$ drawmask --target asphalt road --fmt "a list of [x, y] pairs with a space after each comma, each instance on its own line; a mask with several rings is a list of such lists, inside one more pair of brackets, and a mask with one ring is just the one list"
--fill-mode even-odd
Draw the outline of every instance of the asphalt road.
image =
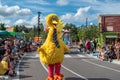
[[[91, 57], [87, 55], [81, 54], [77, 54], [77, 50], [74, 49], [71, 55], [71, 53], [69, 54], [65, 54], [65, 59], [63, 63], [62, 64], [61, 74], [62, 72], [64, 75], [64, 80], [120, 80], [120, 65], [114, 64], [109, 62], [103, 61], [98, 60]], [[18, 76], [15, 77], [11, 80], [45, 80], [45, 79], [47, 76], [47, 66], [43, 65], [39, 60], [39, 56], [36, 52], [32, 52], [30, 53], [26, 53], [22, 59], [17, 69]], [[75, 51], [75, 55], [74, 53]]]

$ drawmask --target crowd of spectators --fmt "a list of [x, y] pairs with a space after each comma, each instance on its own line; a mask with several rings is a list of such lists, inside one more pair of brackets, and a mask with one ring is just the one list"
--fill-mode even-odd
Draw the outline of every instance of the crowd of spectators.
[[11, 39], [7, 39], [3, 40], [0, 40], [0, 75], [4, 75], [15, 76], [17, 75], [15, 71], [15, 66], [16, 68], [17, 63], [19, 63], [19, 61], [24, 54], [25, 52], [29, 52], [34, 51], [37, 49], [37, 44], [35, 43], [31, 40], [30, 40], [26, 42], [22, 39], [13, 39], [15, 40]]
[[79, 51], [82, 52], [87, 52], [89, 54], [96, 51], [97, 45], [97, 41], [93, 39], [93, 40], [90, 41], [89, 39], [84, 40], [86, 41], [80, 40], [79, 45]]
[[113, 59], [117, 59], [119, 62], [120, 58], [120, 41], [118, 40], [114, 42], [116, 43], [106, 44], [104, 41], [103, 45], [100, 45], [96, 42], [98, 41], [92, 40], [90, 41], [88, 38], [86, 41], [82, 41], [82, 39], [79, 43], [79, 51], [82, 52], [86, 52], [87, 54], [96, 53], [98, 54], [98, 59], [105, 61], [110, 61], [111, 63]]
[[113, 59], [117, 59], [119, 62], [120, 56], [120, 42], [118, 41], [117, 41], [113, 44], [109, 45], [105, 45], [101, 48], [103, 49], [100, 49], [98, 54], [98, 58], [104, 61], [108, 61], [108, 59], [111, 63]]

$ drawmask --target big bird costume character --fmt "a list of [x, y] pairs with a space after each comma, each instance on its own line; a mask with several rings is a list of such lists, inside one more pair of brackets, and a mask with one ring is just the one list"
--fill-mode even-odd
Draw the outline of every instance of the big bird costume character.
[[62, 80], [64, 75], [60, 73], [61, 67], [61, 63], [63, 62], [64, 58], [64, 54], [65, 52], [69, 52], [69, 48], [66, 46], [62, 40], [61, 38], [60, 40], [60, 35], [57, 34], [61, 31], [57, 29], [62, 29], [57, 27], [63, 27], [59, 25], [61, 25], [61, 21], [56, 14], [49, 14], [46, 18], [46, 23], [49, 28], [48, 29], [48, 34], [46, 40], [43, 45], [39, 48], [38, 47], [38, 51], [40, 55], [40, 61], [45, 64], [48, 65], [48, 78], [47, 76], [46, 80]]

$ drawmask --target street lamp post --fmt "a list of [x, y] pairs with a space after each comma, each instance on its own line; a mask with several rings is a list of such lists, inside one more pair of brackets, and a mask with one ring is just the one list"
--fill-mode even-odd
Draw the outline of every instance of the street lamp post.
[[38, 12], [38, 40], [39, 42], [39, 38], [40, 30], [41, 30], [40, 27], [40, 16], [41, 12]]

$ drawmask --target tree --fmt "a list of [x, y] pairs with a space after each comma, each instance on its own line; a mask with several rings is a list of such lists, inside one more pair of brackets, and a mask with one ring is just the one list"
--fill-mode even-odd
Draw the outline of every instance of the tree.
[[85, 27], [83, 27], [83, 24], [81, 27], [78, 27], [77, 31], [78, 29], [78, 34], [77, 34], [79, 39], [85, 40], [83, 39], [85, 39], [85, 35], [86, 31], [85, 32]]
[[91, 25], [87, 27], [82, 25], [83, 26], [78, 27], [78, 33], [79, 39], [83, 39], [84, 40], [88, 38], [89, 39], [97, 38], [98, 36], [98, 27], [95, 25]]
[[0, 30], [6, 30], [5, 25], [4, 23], [0, 23]]
[[45, 32], [43, 24], [41, 22], [40, 26], [41, 32], [40, 30], [40, 35], [44, 40], [47, 36], [47, 33]]
[[72, 39], [72, 41], [79, 41], [79, 39], [77, 33], [78, 33], [76, 25], [75, 25], [71, 23], [69, 25], [68, 23], [66, 24], [65, 25], [64, 29], [70, 30], [70, 36]]

